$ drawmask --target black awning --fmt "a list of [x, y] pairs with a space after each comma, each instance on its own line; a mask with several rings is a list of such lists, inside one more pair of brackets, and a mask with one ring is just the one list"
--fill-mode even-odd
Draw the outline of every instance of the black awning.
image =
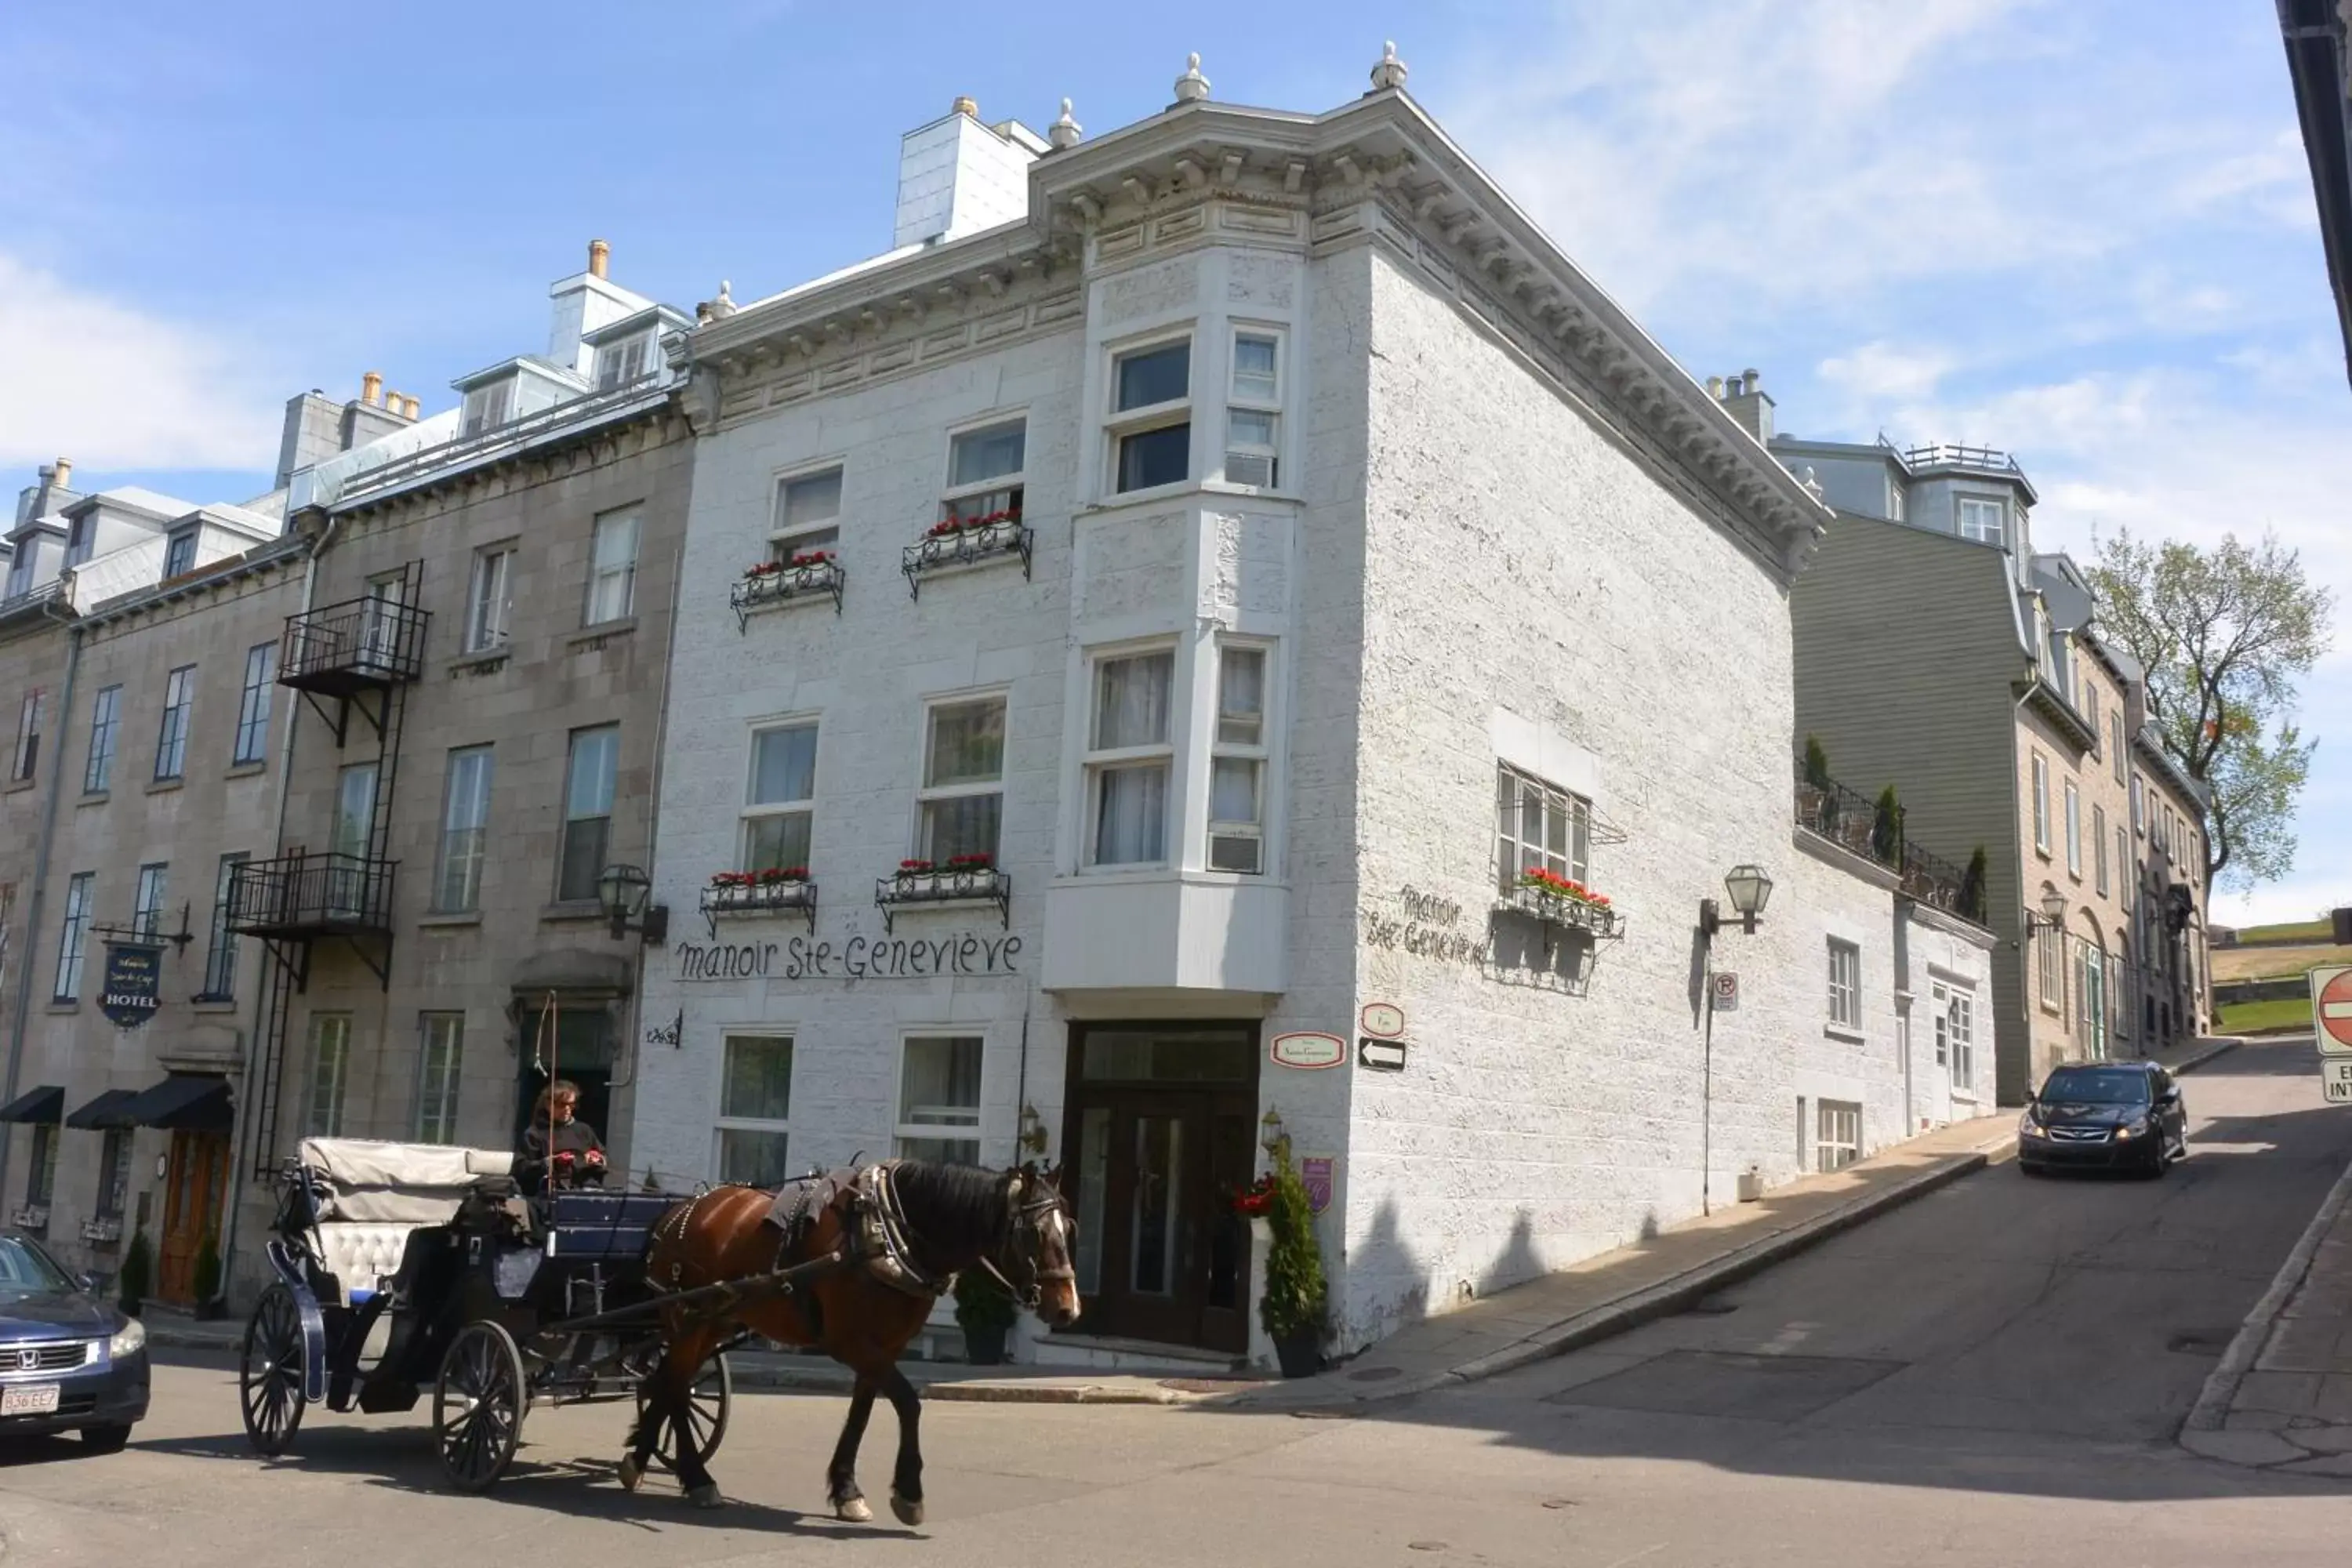
[[99, 1095], [68, 1116], [65, 1124], [68, 1128], [86, 1130], [109, 1130], [127, 1128], [135, 1124], [121, 1118], [121, 1111], [137, 1097], [137, 1091], [111, 1088]]
[[63, 1114], [64, 1089], [54, 1086], [40, 1086], [0, 1109], [0, 1123], [57, 1125]]
[[216, 1075], [172, 1073], [162, 1082], [139, 1094], [117, 1111], [127, 1124], [177, 1131], [228, 1131], [234, 1123], [227, 1079]]

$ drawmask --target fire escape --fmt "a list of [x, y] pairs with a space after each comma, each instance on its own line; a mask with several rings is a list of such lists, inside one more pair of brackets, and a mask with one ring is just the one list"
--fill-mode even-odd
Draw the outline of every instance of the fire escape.
[[325, 723], [339, 752], [364, 744], [371, 732], [376, 744], [375, 776], [363, 823], [339, 792], [330, 847], [322, 852], [298, 846], [270, 860], [240, 864], [232, 874], [226, 925], [230, 932], [260, 938], [268, 955], [253, 1078], [256, 1174], [267, 1174], [276, 1150], [287, 1033], [293, 996], [307, 990], [316, 944], [330, 940], [348, 947], [388, 991], [394, 944], [394, 863], [387, 854], [406, 693], [422, 674], [428, 614], [416, 606], [424, 568], [421, 560], [356, 598], [289, 617], [280, 649], [278, 684], [296, 690]]

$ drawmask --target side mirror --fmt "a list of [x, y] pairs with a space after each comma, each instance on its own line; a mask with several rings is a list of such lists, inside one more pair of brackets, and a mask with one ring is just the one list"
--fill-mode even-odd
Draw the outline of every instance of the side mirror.
[[95, 1274], [89, 1272], [83, 1272], [75, 1276], [75, 1281], [80, 1290], [86, 1293], [96, 1295], [100, 1293], [100, 1282]]

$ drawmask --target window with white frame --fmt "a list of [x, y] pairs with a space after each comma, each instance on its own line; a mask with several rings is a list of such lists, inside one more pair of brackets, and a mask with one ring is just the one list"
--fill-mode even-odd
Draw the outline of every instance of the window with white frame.
[[278, 645], [274, 641], [250, 647], [245, 670], [232, 761], [236, 766], [266, 761], [273, 688], [276, 677]]
[[167, 675], [163, 710], [160, 721], [153, 778], [158, 782], [182, 777], [184, 769], [185, 751], [193, 697], [194, 665], [173, 668]]
[[484, 745], [452, 750], [448, 754], [445, 783], [444, 820], [435, 886], [434, 907], [437, 913], [460, 913], [478, 909], [486, 855], [488, 806], [494, 769], [494, 748]]
[[2113, 777], [2119, 784], [2126, 783], [2127, 775], [2127, 748], [2125, 738], [2123, 713], [2119, 710], [2111, 709], [2109, 715], [2109, 741]]
[[2063, 930], [2044, 925], [2037, 928], [2035, 941], [2039, 949], [2038, 963], [2040, 1002], [2046, 1011], [2063, 1015], [2065, 985], [2065, 937]]
[[772, 525], [770, 533], [771, 559], [782, 563], [796, 554], [838, 548], [844, 469], [835, 465], [819, 471], [783, 478], [778, 480]]
[[84, 794], [105, 793], [110, 787], [111, 768], [117, 747], [121, 687], [116, 684], [99, 690], [93, 703], [90, 740], [85, 772]]
[[1964, 496], [1958, 499], [1958, 531], [1962, 537], [1996, 545], [2004, 543], [2006, 511], [2003, 501], [1995, 498]]
[[1951, 1085], [1956, 1090], [1974, 1088], [1973, 992], [1937, 981], [1931, 987], [1935, 1016], [1937, 1065], [1948, 1067]]
[[905, 1039], [898, 1119], [896, 1130], [897, 1152], [902, 1157], [938, 1163], [976, 1165], [980, 1163], [979, 1123], [984, 1041], [978, 1036], [914, 1036]]
[[1857, 1031], [1862, 1026], [1860, 997], [1860, 947], [1854, 943], [1832, 938], [1827, 940], [1827, 986], [1828, 1021], [1833, 1026]]
[[942, 495], [941, 519], [974, 520], [1003, 514], [1007, 520], [1017, 519], [1023, 510], [1025, 456], [1025, 419], [1017, 418], [957, 433], [950, 438], [948, 485]]
[[462, 1058], [464, 1016], [459, 1012], [420, 1013], [420, 1068], [415, 1136], [421, 1142], [444, 1145], [457, 1142], [457, 1115]]
[[1817, 1122], [1815, 1146], [1817, 1172], [1832, 1173], [1847, 1167], [1860, 1157], [1862, 1107], [1857, 1103], [1823, 1100], [1817, 1102]]
[[12, 781], [26, 782], [34, 778], [37, 766], [42, 731], [46, 711], [46, 690], [36, 688], [26, 695], [20, 706], [20, 720], [11, 772]]
[[717, 1131], [719, 1181], [772, 1189], [789, 1180], [788, 1142], [794, 1040], [782, 1036], [730, 1035], [724, 1038], [720, 1098]]
[[2078, 785], [2072, 780], [2066, 780], [2063, 788], [2063, 796], [2066, 864], [2070, 874], [2078, 879], [2082, 873], [2081, 804]]
[[2110, 886], [2105, 817], [2103, 806], [2094, 805], [2092, 812], [2092, 838], [2095, 865], [2095, 885], [2097, 893], [2103, 897], [2108, 895]]
[[1264, 872], [1265, 784], [1267, 763], [1265, 717], [1267, 652], [1264, 647], [1226, 643], [1218, 647], [1218, 709], [1212, 750], [1207, 864], [1211, 869], [1252, 874]]
[[1235, 332], [1226, 422], [1225, 479], [1230, 483], [1271, 489], [1279, 487], [1280, 381], [1281, 339], [1270, 331], [1244, 329]]
[[133, 933], [142, 941], [154, 942], [160, 937], [163, 906], [167, 899], [168, 863], [152, 863], [141, 867], [138, 874], [132, 923]]
[[2114, 829], [2115, 876], [2116, 888], [2127, 903], [2129, 900], [2128, 891], [2136, 883], [2130, 857], [2128, 833], [2119, 822]]
[[323, 1013], [313, 1015], [303, 1134], [310, 1137], [337, 1137], [342, 1134], [344, 1121], [344, 1092], [348, 1072], [352, 1024], [349, 1014]]
[[244, 852], [235, 852], [221, 856], [216, 869], [215, 899], [210, 930], [203, 1000], [226, 1001], [234, 997], [237, 966], [239, 937], [229, 930], [228, 923], [236, 868], [249, 858]]
[[194, 570], [199, 531], [192, 527], [174, 531], [168, 536], [162, 578], [167, 581]]
[[1178, 341], [1141, 346], [1115, 355], [1111, 378], [1111, 434], [1114, 489], [1121, 493], [1183, 481], [1190, 477], [1191, 413], [1190, 390], [1190, 336]]
[[[2083, 714], [2095, 737], [2102, 733], [2099, 708], [2099, 692], [2095, 683], [2086, 679], [2079, 679], [2082, 673], [2079, 669], [2075, 672], [2079, 681], [2079, 690]], [[2095, 740], [2094, 746], [2095, 755], [2099, 742]]]
[[941, 867], [960, 858], [986, 857], [992, 864], [998, 854], [1003, 805], [1006, 698], [992, 697], [936, 701], [927, 709], [924, 769], [918, 799], [917, 856]]
[[1588, 879], [1591, 805], [1582, 797], [1503, 763], [1497, 766], [1497, 889], [1507, 896], [1517, 889], [1522, 875], [1542, 869], [1580, 884]]
[[1171, 712], [1174, 664], [1172, 650], [1161, 649], [1101, 657], [1094, 663], [1088, 749], [1084, 763], [1090, 814], [1085, 859], [1095, 866], [1154, 864], [1166, 861], [1166, 829], [1173, 752]]
[[77, 1001], [83, 972], [88, 932], [90, 922], [95, 873], [85, 872], [73, 875], [68, 880], [64, 900], [59, 952], [53, 989], [53, 1001], [62, 1004]]
[[2129, 784], [2131, 829], [2135, 837], [2146, 837], [2145, 817], [2145, 794], [2142, 778], [2136, 775], [2131, 778]]
[[597, 351], [596, 363], [597, 385], [599, 391], [612, 390], [640, 379], [648, 373], [648, 361], [654, 340], [652, 332], [636, 332], [625, 338], [604, 343]]
[[512, 405], [513, 383], [510, 377], [468, 391], [464, 400], [460, 437], [472, 437], [496, 428], [509, 421]]
[[635, 506], [604, 513], [594, 519], [584, 625], [596, 626], [627, 618], [634, 612], [634, 592], [639, 548], [640, 513]]
[[814, 720], [757, 730], [752, 734], [746, 802], [742, 814], [742, 871], [796, 870], [805, 874], [811, 854], [818, 724]]
[[1906, 520], [1906, 495], [1900, 479], [1889, 479], [1887, 517], [1892, 521], [1901, 522]]
[[511, 542], [484, 547], [475, 553], [469, 584], [464, 652], [484, 652], [503, 647], [509, 640], [512, 604], [512, 578], [517, 552]]
[[2049, 769], [2047, 761], [2037, 752], [2032, 755], [2031, 767], [2034, 847], [2042, 854], [2047, 858], [2052, 848]]

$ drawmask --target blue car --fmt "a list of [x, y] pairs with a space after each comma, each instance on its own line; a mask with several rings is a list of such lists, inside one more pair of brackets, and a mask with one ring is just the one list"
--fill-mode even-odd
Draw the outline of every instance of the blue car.
[[0, 1233], [0, 1439], [76, 1431], [89, 1447], [101, 1453], [119, 1451], [148, 1411], [151, 1381], [144, 1327], [94, 1294], [89, 1283], [68, 1273], [34, 1238], [17, 1232]]

